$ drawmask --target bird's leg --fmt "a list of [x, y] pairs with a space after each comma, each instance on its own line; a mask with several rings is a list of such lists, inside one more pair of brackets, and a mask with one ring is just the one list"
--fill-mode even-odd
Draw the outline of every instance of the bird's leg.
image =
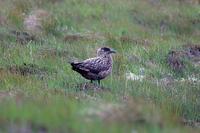
[[90, 83], [93, 83], [93, 80], [91, 80]]
[[98, 84], [100, 87], [100, 80], [98, 80]]

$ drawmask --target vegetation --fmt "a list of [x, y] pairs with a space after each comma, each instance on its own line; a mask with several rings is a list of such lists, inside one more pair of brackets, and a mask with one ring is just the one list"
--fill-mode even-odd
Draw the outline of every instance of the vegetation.
[[[0, 0], [0, 111], [0, 132], [101, 132], [130, 132], [134, 133], [141, 132], [150, 132], [154, 133], [167, 132], [199, 132], [200, 113], [200, 70], [198, 50], [200, 49], [200, 8], [198, 0], [192, 0], [188, 3], [187, 0], [122, 0], [61, 0]], [[83, 84], [87, 81], [78, 74], [72, 71], [69, 62], [71, 60], [77, 59], [81, 60], [95, 56], [97, 47], [108, 46], [117, 50], [118, 52], [114, 57], [113, 74], [102, 82], [102, 87], [96, 89], [97, 85]], [[176, 59], [180, 57], [184, 66], [180, 71], [176, 69], [171, 68], [167, 59], [171, 50], [178, 51], [179, 56]], [[184, 53], [190, 48], [195, 46], [197, 54], [194, 58]], [[139, 76], [134, 79], [133, 75]], [[83, 90], [84, 85], [88, 86]]]

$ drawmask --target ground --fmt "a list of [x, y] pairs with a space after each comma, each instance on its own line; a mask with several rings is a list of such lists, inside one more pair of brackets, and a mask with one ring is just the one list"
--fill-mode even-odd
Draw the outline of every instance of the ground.
[[[134, 133], [147, 132], [157, 133], [164, 132], [200, 132], [200, 126], [200, 37], [200, 5], [198, 0], [104, 0], [88, 0], [84, 1], [78, 0], [6, 0], [8, 1], [0, 0], [0, 112], [0, 132], [22, 133], [41, 132], [114, 132], [130, 132]], [[118, 53], [112, 57], [114, 61], [112, 74], [102, 82], [100, 87], [95, 84], [91, 84], [77, 73], [71, 70], [70, 61], [75, 60], [83, 60], [96, 55], [96, 49], [103, 46], [113, 47]]]

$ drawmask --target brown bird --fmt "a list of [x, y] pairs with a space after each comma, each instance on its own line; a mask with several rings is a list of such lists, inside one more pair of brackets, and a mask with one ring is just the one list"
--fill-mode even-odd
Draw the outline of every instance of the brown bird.
[[116, 51], [110, 48], [106, 47], [102, 47], [97, 50], [97, 57], [87, 59], [81, 62], [71, 62], [72, 70], [73, 70], [79, 73], [85, 78], [89, 80], [91, 80], [91, 84], [94, 80], [97, 80], [99, 85], [100, 85], [100, 80], [101, 80], [108, 76], [112, 71], [112, 66], [113, 62], [111, 54], [114, 53], [116, 53]]

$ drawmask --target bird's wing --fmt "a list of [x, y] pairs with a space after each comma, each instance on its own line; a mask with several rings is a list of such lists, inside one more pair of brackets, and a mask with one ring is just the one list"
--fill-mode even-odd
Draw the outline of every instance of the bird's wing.
[[101, 58], [97, 57], [95, 58], [91, 58], [84, 61], [79, 64], [79, 65], [82, 69], [87, 70], [90, 72], [97, 74], [102, 71], [109, 69], [109, 66], [105, 64], [104, 60]]
[[72, 69], [76, 71], [82, 73], [86, 73], [90, 71], [86, 68], [84, 66], [83, 68], [82, 62], [74, 62], [70, 63], [72, 65]]

